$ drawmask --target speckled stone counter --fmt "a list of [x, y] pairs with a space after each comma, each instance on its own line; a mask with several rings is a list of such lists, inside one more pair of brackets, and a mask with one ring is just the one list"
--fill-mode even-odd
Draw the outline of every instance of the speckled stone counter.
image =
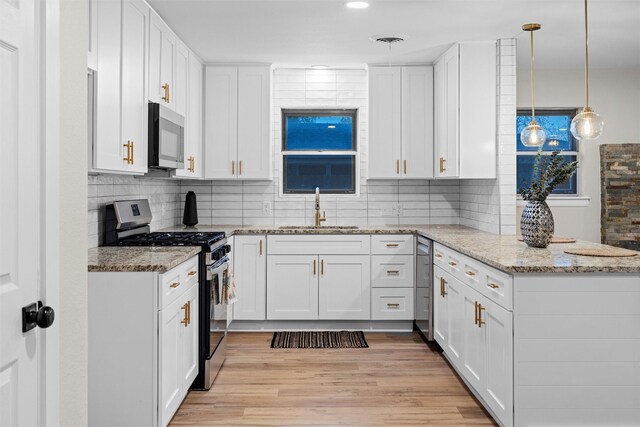
[[584, 241], [565, 244], [551, 244], [547, 249], [530, 248], [523, 242], [518, 241], [516, 236], [497, 235], [458, 225], [414, 225], [392, 226], [363, 226], [356, 229], [323, 227], [318, 229], [312, 228], [295, 229], [272, 226], [248, 227], [228, 225], [198, 225], [195, 229], [179, 226], [166, 229], [165, 231], [224, 231], [227, 235], [274, 234], [419, 234], [498, 269], [510, 273], [640, 273], [640, 254], [632, 257], [619, 257], [609, 258], [571, 255], [564, 253], [564, 249], [573, 248], [592, 248], [606, 246]]
[[156, 272], [163, 273], [175, 267], [201, 252], [201, 247], [191, 247], [182, 246], [178, 247], [100, 247], [88, 249], [88, 272]]

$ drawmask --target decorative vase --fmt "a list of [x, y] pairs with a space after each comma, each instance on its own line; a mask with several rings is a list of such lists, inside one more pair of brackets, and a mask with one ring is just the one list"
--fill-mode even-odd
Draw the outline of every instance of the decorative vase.
[[528, 246], [540, 248], [546, 248], [549, 244], [553, 235], [554, 229], [554, 222], [552, 213], [545, 201], [528, 201], [522, 213], [520, 225], [521, 225], [521, 231], [524, 241]]

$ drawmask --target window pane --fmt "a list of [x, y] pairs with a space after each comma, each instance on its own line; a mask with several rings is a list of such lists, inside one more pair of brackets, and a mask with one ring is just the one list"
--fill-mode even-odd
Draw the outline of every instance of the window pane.
[[285, 113], [284, 122], [285, 131], [283, 147], [285, 151], [292, 150], [355, 150], [354, 141], [354, 125], [355, 111], [342, 114], [322, 115], [314, 115], [298, 113]]
[[[564, 112], [559, 112], [555, 114], [545, 112], [541, 114], [536, 114], [536, 122], [547, 132], [547, 140], [543, 148], [544, 151], [577, 151], [575, 141], [570, 132], [570, 126], [573, 116]], [[523, 128], [527, 126], [531, 120], [530, 114], [524, 115], [518, 113], [517, 122], [517, 151], [537, 151], [539, 147], [525, 147], [520, 140], [520, 134]]]
[[[536, 156], [530, 155], [519, 155], [517, 158], [517, 187], [519, 192], [521, 188], [527, 188], [530, 186], [532, 178], [534, 165]], [[558, 186], [551, 194], [573, 195], [577, 195], [577, 172], [571, 176], [571, 178], [564, 183]], [[577, 160], [575, 155], [563, 155], [562, 157], [564, 163]]]
[[318, 186], [322, 192], [341, 193], [355, 193], [355, 155], [285, 155], [283, 160], [284, 168], [284, 193], [313, 193]]

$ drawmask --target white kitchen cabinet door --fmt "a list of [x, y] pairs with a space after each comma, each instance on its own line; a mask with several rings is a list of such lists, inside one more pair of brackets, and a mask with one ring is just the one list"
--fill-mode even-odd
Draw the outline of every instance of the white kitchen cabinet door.
[[445, 65], [444, 58], [440, 58], [434, 65], [434, 166], [434, 177], [441, 177], [446, 167], [446, 162], [442, 162], [446, 159], [447, 152], [446, 125], [446, 103], [445, 96], [446, 90]]
[[88, 37], [88, 49], [87, 64], [89, 69], [93, 70], [97, 70], [97, 55], [98, 15], [98, 0], [90, 0], [87, 2], [88, 12], [88, 22], [89, 26]]
[[185, 298], [180, 298], [159, 311], [159, 375], [158, 379], [159, 395], [159, 425], [166, 426], [178, 408], [183, 399], [183, 374], [182, 355], [183, 351], [182, 340], [185, 319], [186, 319], [187, 306]]
[[238, 175], [237, 161], [238, 153], [238, 71], [237, 67], [219, 67], [206, 67], [205, 72], [205, 135], [204, 144], [205, 166], [205, 179], [235, 179]]
[[241, 179], [271, 179], [271, 134], [270, 129], [271, 113], [270, 109], [271, 75], [271, 67], [239, 67], [238, 72], [237, 106], [238, 110], [237, 148], [238, 164], [237, 177]]
[[203, 152], [203, 65], [195, 54], [190, 51], [189, 56], [187, 85], [188, 89], [186, 118], [185, 135], [185, 159], [184, 168], [175, 171], [175, 176], [187, 178], [202, 178]]
[[449, 315], [448, 300], [445, 293], [446, 292], [444, 278], [442, 269], [434, 265], [434, 293], [434, 337], [444, 350], [447, 346], [447, 342], [449, 335]]
[[233, 305], [234, 309], [233, 320], [266, 320], [266, 295], [267, 291], [266, 284], [267, 271], [266, 256], [266, 236], [247, 236], [239, 235], [234, 237], [233, 255], [234, 265], [234, 276], [237, 289], [238, 301]]
[[189, 320], [187, 326], [183, 325], [181, 345], [182, 351], [181, 362], [182, 384], [180, 401], [185, 396], [199, 372], [199, 309], [198, 286], [196, 282], [183, 296], [182, 300], [188, 304]]
[[187, 116], [188, 88], [189, 50], [180, 39], [176, 39], [174, 75], [174, 88], [172, 91], [175, 111], [182, 116]]
[[95, 131], [95, 139], [93, 143], [93, 164], [95, 169], [117, 171], [126, 171], [125, 163], [126, 149], [121, 142], [121, 63], [122, 5], [121, 1], [105, 2], [98, 2], [98, 30], [97, 42], [98, 46], [97, 69], [97, 75], [95, 87], [96, 92]]
[[401, 178], [401, 160], [402, 123], [401, 119], [402, 67], [371, 67], [369, 71], [369, 140], [368, 179], [375, 179]]
[[433, 67], [402, 67], [402, 135], [401, 139], [402, 165], [401, 176], [407, 178], [433, 178]]
[[152, 12], [150, 22], [150, 41], [149, 64], [149, 84], [148, 88], [150, 101], [160, 103], [172, 109], [175, 109], [175, 103], [173, 95], [176, 54], [176, 36], [155, 12]]
[[125, 150], [124, 160], [127, 156], [125, 144], [131, 143], [131, 163], [124, 161], [124, 168], [128, 171], [139, 173], [146, 173], [148, 169], [147, 148], [147, 120], [148, 114], [146, 80], [147, 76], [146, 61], [148, 26], [149, 28], [149, 8], [143, 0], [123, 0], [122, 5], [122, 62], [121, 67], [122, 79], [121, 114], [121, 145]]
[[[484, 348], [485, 328], [478, 324], [478, 314], [483, 306], [484, 300], [481, 294], [463, 284], [460, 288], [462, 292], [463, 305], [462, 320], [462, 325], [463, 343], [460, 358], [460, 367], [462, 374], [474, 389], [478, 390], [482, 390], [485, 382], [485, 353]], [[451, 278], [452, 281], [458, 282], [456, 278]]]
[[319, 264], [318, 255], [270, 255], [267, 260], [267, 320], [318, 320], [318, 290]]
[[480, 314], [480, 319], [484, 322], [482, 326], [484, 337], [485, 380], [480, 394], [502, 424], [508, 426], [513, 425], [513, 314], [487, 298], [483, 296], [482, 301], [483, 310]]
[[458, 151], [459, 147], [458, 143], [459, 121], [458, 108], [459, 110], [459, 87], [458, 83], [459, 63], [459, 53], [457, 45], [445, 53], [443, 60], [444, 62], [444, 74], [445, 82], [444, 86], [445, 114], [445, 138], [446, 144], [445, 149], [441, 154], [444, 159], [444, 171], [438, 176], [445, 177], [458, 177]]
[[320, 255], [319, 300], [319, 319], [338, 320], [369, 320], [371, 315], [370, 308], [371, 304], [370, 255], [354, 255], [342, 256]]
[[461, 283], [451, 276], [446, 273], [444, 274], [445, 284], [445, 298], [447, 299], [448, 317], [448, 334], [446, 352], [452, 362], [459, 367], [464, 350], [464, 297], [465, 285]]

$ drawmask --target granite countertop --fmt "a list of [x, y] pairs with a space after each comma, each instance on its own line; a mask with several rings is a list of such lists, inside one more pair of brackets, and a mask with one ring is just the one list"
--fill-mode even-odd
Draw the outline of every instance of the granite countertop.
[[191, 246], [161, 247], [127, 247], [123, 246], [115, 247], [111, 246], [109, 247], [98, 247], [89, 249], [88, 254], [88, 272], [156, 272], [163, 273], [175, 267], [201, 252], [201, 247]]
[[591, 242], [581, 241], [564, 244], [550, 244], [547, 249], [529, 248], [525, 243], [517, 240], [516, 236], [497, 235], [460, 225], [414, 225], [392, 226], [363, 226], [356, 229], [338, 229], [328, 226], [318, 229], [309, 228], [299, 229], [284, 229], [277, 226], [262, 226], [252, 227], [228, 225], [199, 225], [193, 229], [182, 226], [172, 227], [162, 231], [192, 231], [196, 229], [200, 231], [224, 231], [227, 235], [274, 234], [419, 234], [507, 273], [593, 273], [597, 272], [614, 273], [640, 273], [640, 253], [632, 257], [597, 257], [572, 255], [564, 253], [564, 249], [574, 248], [594, 248], [607, 246]]

